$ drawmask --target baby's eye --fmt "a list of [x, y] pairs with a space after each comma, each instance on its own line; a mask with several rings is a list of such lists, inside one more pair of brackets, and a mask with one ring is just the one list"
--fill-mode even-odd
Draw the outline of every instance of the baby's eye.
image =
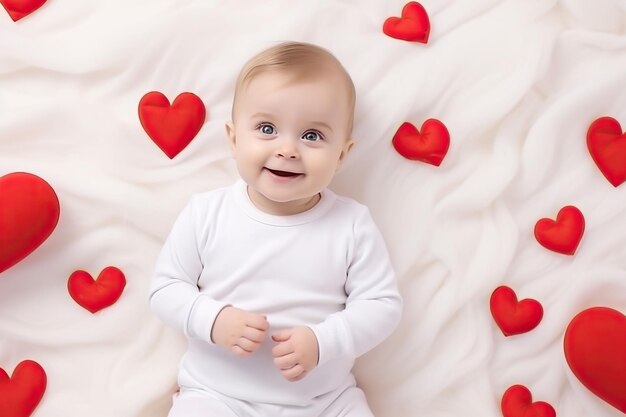
[[323, 139], [323, 137], [319, 132], [315, 131], [307, 131], [302, 137], [304, 140], [313, 142], [318, 141]]
[[272, 135], [276, 133], [275, 128], [271, 125], [266, 123], [262, 123], [257, 126], [257, 129], [262, 133], [266, 135]]

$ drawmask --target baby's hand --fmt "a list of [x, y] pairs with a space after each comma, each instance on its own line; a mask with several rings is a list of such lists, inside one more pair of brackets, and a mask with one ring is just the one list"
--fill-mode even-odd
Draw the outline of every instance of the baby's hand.
[[279, 332], [279, 333], [272, 335], [272, 339], [279, 344], [271, 350], [274, 357], [274, 363], [286, 379], [292, 382], [298, 381], [304, 378], [306, 374], [317, 366], [318, 360], [318, 344], [316, 336], [309, 327], [301, 326]]
[[269, 327], [266, 317], [260, 314], [251, 313], [228, 305], [219, 312], [214, 323], [211, 334], [211, 340], [218, 345], [230, 351], [238, 356], [246, 356], [251, 354], [258, 349]]

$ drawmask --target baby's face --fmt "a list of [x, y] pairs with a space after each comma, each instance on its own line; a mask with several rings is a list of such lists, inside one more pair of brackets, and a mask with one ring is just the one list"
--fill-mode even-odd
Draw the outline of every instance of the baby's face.
[[293, 214], [306, 210], [317, 202], [318, 193], [330, 183], [342, 160], [353, 144], [349, 139], [349, 125], [352, 109], [349, 105], [347, 89], [341, 84], [343, 80], [338, 76], [331, 75], [302, 81], [291, 82], [285, 74], [275, 71], [257, 75], [240, 93], [234, 113], [234, 122], [226, 125], [232, 150], [240, 175], [248, 185], [248, 192], [252, 200], [260, 209], [275, 214]]

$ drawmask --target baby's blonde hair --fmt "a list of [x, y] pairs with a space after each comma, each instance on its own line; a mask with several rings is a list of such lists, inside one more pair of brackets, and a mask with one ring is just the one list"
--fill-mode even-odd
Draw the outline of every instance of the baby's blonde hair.
[[239, 74], [236, 83], [232, 109], [233, 121], [238, 97], [243, 89], [250, 83], [252, 79], [260, 74], [272, 71], [280, 71], [289, 74], [296, 81], [318, 77], [333, 72], [339, 75], [343, 80], [347, 90], [350, 119], [348, 126], [349, 135], [352, 131], [356, 94], [354, 84], [348, 73], [336, 57], [326, 49], [313, 44], [298, 42], [284, 42], [260, 52], [245, 63]]

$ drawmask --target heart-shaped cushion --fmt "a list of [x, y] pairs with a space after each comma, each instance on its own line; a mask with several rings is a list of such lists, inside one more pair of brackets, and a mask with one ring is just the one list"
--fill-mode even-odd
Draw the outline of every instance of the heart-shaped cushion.
[[18, 364], [10, 378], [4, 370], [0, 368], [0, 416], [5, 417], [27, 417], [31, 415], [41, 400], [46, 389], [47, 379], [45, 371], [37, 362], [30, 360], [25, 360]]
[[166, 96], [159, 92], [153, 91], [143, 96], [139, 103], [138, 111], [141, 124], [148, 135], [163, 152], [171, 159], [183, 150], [195, 137], [204, 123], [206, 115], [206, 109], [201, 99], [193, 93], [185, 92], [177, 96], [171, 105]]
[[621, 124], [615, 119], [610, 117], [603, 117], [594, 121], [590, 126], [587, 133], [587, 143], [588, 149], [594, 161], [602, 173], [615, 188], [626, 181], [626, 132], [622, 132]]
[[13, 21], [17, 21], [27, 16], [32, 13], [36, 10], [40, 8], [47, 0], [0, 0], [0, 2], [6, 10]]
[[416, 160], [434, 165], [439, 166], [447, 153], [450, 142], [450, 135], [445, 125], [440, 121], [436, 119], [428, 119], [422, 124], [421, 133], [415, 126], [408, 122], [403, 123], [398, 129], [394, 135], [392, 141], [394, 147], [399, 154], [410, 160]]
[[623, 413], [626, 413], [626, 316], [619, 311], [606, 307], [592, 307], [579, 313], [572, 319], [567, 328], [564, 339], [564, 351], [566, 360], [574, 375], [593, 393]]
[[544, 401], [532, 402], [532, 394], [524, 385], [513, 385], [506, 390], [501, 400], [501, 409], [504, 417], [556, 417], [556, 413], [553, 407]]
[[48, 183], [38, 176], [22, 172], [16, 172], [0, 177], [0, 274], [26, 257], [44, 242], [55, 229], [59, 219], [60, 207], [56, 193]]
[[95, 281], [88, 272], [80, 270], [73, 272], [68, 279], [68, 290], [70, 295], [78, 304], [92, 313], [96, 312], [112, 305], [120, 298], [126, 284], [125, 276], [120, 269], [110, 266], [103, 269]]
[[585, 225], [584, 217], [581, 211], [575, 206], [565, 206], [558, 212], [556, 221], [548, 218], [543, 218], [538, 221], [535, 226], [534, 233], [536, 239], [541, 245], [550, 250], [567, 255], [573, 255], [575, 252], [583, 236]]
[[402, 40], [419, 42], [424, 43], [428, 42], [430, 31], [430, 22], [427, 12], [421, 4], [417, 2], [409, 2], [404, 6], [400, 17], [390, 17], [386, 19], [383, 25], [383, 32], [390, 37]]
[[500, 286], [493, 291], [490, 300], [490, 309], [494, 320], [505, 336], [515, 335], [527, 332], [535, 328], [541, 321], [543, 314], [543, 309], [541, 305], [538, 301], [531, 299], [525, 299], [518, 301], [515, 293], [510, 287], [504, 286]]

